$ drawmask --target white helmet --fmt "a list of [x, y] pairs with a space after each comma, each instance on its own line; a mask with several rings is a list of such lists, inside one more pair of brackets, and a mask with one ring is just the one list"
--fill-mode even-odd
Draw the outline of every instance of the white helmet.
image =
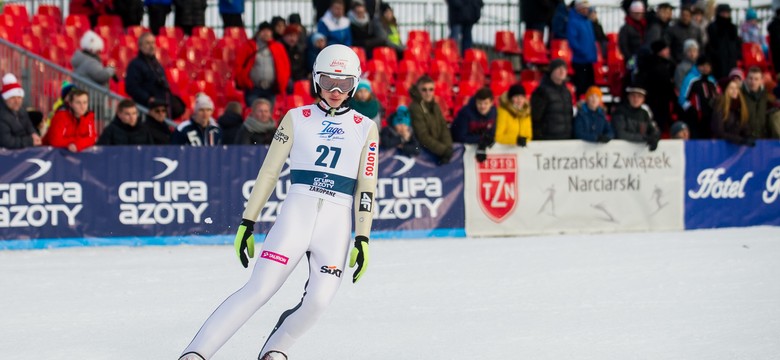
[[[360, 61], [356, 53], [350, 48], [344, 45], [339, 44], [335, 44], [326, 47], [319, 53], [314, 63], [312, 74], [315, 91], [318, 94], [320, 89], [330, 90], [337, 89], [343, 92], [349, 92], [351, 97], [355, 94], [361, 73]], [[320, 74], [327, 74], [329, 79], [348, 80], [341, 85], [351, 86], [345, 90], [338, 84], [322, 83]]]

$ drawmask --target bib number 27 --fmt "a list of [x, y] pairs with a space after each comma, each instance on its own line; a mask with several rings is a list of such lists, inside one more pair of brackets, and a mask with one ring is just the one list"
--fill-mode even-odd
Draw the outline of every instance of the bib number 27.
[[341, 148], [337, 147], [328, 147], [324, 145], [321, 145], [316, 148], [316, 150], [320, 155], [316, 161], [314, 165], [324, 167], [335, 168], [339, 158], [341, 152]]

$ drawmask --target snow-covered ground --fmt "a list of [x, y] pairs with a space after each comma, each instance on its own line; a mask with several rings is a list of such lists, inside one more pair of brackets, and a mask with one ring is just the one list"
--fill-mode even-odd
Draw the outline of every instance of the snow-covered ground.
[[[761, 227], [666, 233], [549, 236], [543, 237], [377, 241], [372, 242], [370, 270], [357, 286], [350, 283], [351, 271], [344, 275], [345, 281], [331, 308], [316, 325], [290, 352], [290, 359], [415, 359], [438, 360], [465, 359], [779, 359], [780, 347], [780, 228]], [[246, 280], [250, 272], [241, 267], [231, 246], [178, 246], [137, 248], [113, 247], [0, 252], [0, 356], [4, 359], [176, 359], [211, 311]], [[299, 302], [307, 272], [300, 265], [280, 292], [230, 340], [214, 359], [254, 359], [281, 312]]]

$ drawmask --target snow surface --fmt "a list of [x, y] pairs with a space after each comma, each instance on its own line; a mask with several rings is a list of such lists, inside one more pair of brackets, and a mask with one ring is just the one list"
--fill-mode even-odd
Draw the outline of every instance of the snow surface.
[[[578, 359], [780, 359], [780, 227], [660, 233], [546, 236], [542, 237], [373, 241], [369, 272], [354, 286], [349, 270], [331, 308], [290, 352], [290, 359]], [[250, 271], [241, 267], [231, 246], [178, 246], [137, 248], [113, 247], [0, 252], [0, 356], [4, 359], [175, 359], [214, 308], [248, 278]], [[300, 264], [284, 287], [221, 350], [214, 359], [254, 359], [281, 312], [298, 303], [307, 274]]]

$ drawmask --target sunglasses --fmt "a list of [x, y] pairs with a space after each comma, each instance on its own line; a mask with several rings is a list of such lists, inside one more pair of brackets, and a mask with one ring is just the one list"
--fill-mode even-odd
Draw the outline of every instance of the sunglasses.
[[158, 113], [166, 113], [167, 111], [167, 109], [163, 108], [157, 108], [159, 109], [155, 109], [151, 110], [151, 112]]
[[355, 87], [356, 83], [355, 77], [351, 76], [339, 76], [324, 74], [317, 74], [315, 80], [318, 85], [325, 91], [338, 91], [342, 93], [346, 93], [350, 91]]
[[428, 87], [424, 88], [421, 88], [421, 91], [424, 92], [433, 92], [434, 90], [434, 88], [432, 87]]

